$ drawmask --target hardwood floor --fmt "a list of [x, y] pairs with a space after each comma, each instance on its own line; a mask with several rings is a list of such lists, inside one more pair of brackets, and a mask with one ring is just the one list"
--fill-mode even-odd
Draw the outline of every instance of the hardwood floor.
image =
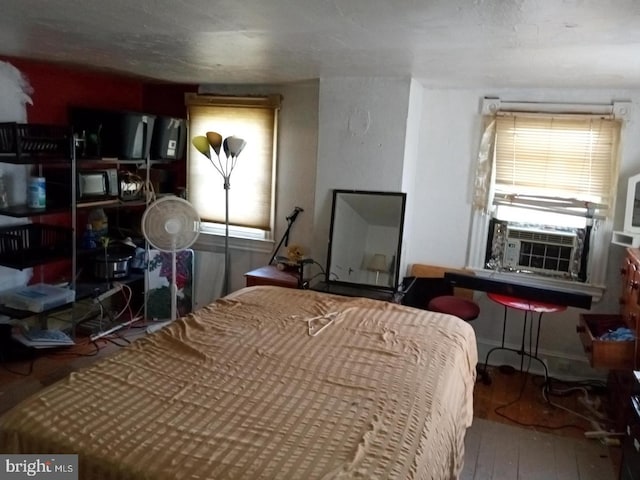
[[[122, 330], [119, 335], [91, 342], [87, 339], [78, 339], [76, 345], [69, 348], [49, 349], [32, 352], [29, 357], [18, 361], [0, 361], [0, 415], [4, 412], [35, 392], [65, 377], [70, 373], [83, 367], [88, 366], [121, 348], [137, 338], [145, 334], [145, 326], [133, 326]], [[0, 352], [0, 358], [4, 352]]]
[[610, 461], [607, 447], [597, 442], [540, 432], [482, 419], [476, 417], [466, 434], [464, 466], [459, 480], [614, 480], [618, 477]]
[[[488, 367], [491, 380], [490, 386], [478, 381], [474, 391], [474, 417], [532, 430], [532, 439], [536, 433], [549, 434], [559, 437], [574, 439], [582, 444], [581, 452], [578, 457], [590, 448], [593, 452], [593, 444], [605, 444], [609, 447], [603, 450], [609, 457], [613, 472], [618, 472], [621, 460], [621, 449], [618, 442], [620, 437], [614, 435], [606, 440], [586, 439], [585, 432], [593, 432], [603, 428], [609, 431], [611, 427], [605, 413], [608, 407], [604, 385], [595, 384], [566, 383], [552, 379], [549, 393], [543, 393], [544, 378], [519, 372], [503, 373], [498, 367]], [[595, 413], [586, 406], [587, 402], [597, 408]], [[595, 478], [589, 475], [577, 478]], [[603, 418], [596, 416], [599, 411]], [[564, 478], [560, 476], [548, 478]]]
[[[586, 395], [592, 402], [601, 403], [604, 410], [605, 396], [597, 394], [580, 385], [574, 385], [552, 381], [550, 395], [543, 395], [544, 378], [515, 371], [509, 374], [502, 373], [498, 368], [488, 367], [492, 385], [486, 385], [478, 380], [474, 392], [474, 415], [480, 418], [513, 425], [525, 426], [544, 432], [584, 439], [584, 432], [597, 429], [585, 417], [593, 416], [581, 401]], [[574, 389], [560, 396], [556, 393], [570, 388]], [[575, 415], [564, 409], [569, 409], [581, 415]]]
[[[605, 392], [602, 386], [571, 385], [552, 381], [550, 395], [543, 395], [543, 378], [516, 372], [508, 375], [497, 368], [489, 367], [491, 385], [477, 381], [474, 393], [474, 417], [528, 429], [587, 442], [599, 442], [585, 439], [584, 432], [598, 429], [586, 417], [595, 417], [582, 401], [586, 398], [593, 404], [601, 404], [600, 410], [605, 411]], [[98, 340], [95, 345], [85, 340], [71, 348], [39, 353], [31, 360], [0, 363], [0, 414], [15, 405], [28, 396], [64, 377], [73, 371], [91, 364], [145, 333], [144, 328], [131, 328], [121, 332], [122, 337]], [[616, 472], [620, 461], [620, 447], [610, 446], [609, 452], [613, 468]]]

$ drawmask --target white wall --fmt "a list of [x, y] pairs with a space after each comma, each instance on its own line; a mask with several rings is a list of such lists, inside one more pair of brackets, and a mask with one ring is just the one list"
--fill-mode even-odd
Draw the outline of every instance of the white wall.
[[400, 192], [402, 187], [406, 126], [411, 82], [409, 78], [382, 78], [338, 77], [320, 79], [317, 171], [315, 189], [316, 206], [314, 218], [314, 257], [325, 264], [329, 235], [332, 189], [350, 189]]
[[[420, 186], [409, 200], [413, 205], [412, 216], [407, 220], [412, 226], [411, 244], [424, 246], [423, 250], [411, 249], [408, 263], [424, 263], [460, 267], [465, 265], [471, 213], [470, 194], [480, 133], [480, 102], [484, 96], [497, 97], [505, 101], [556, 102], [561, 103], [610, 103], [615, 100], [632, 102], [632, 109], [623, 133], [621, 166], [616, 211], [615, 228], [621, 228], [627, 177], [640, 171], [640, 137], [635, 134], [640, 116], [640, 91], [563, 90], [557, 89], [502, 90], [482, 89], [473, 90], [425, 89], [423, 93], [421, 134], [416, 178]], [[552, 369], [558, 372], [586, 376], [597, 376], [602, 373], [588, 368], [582, 346], [575, 331], [580, 310], [571, 308], [563, 314], [550, 314], [543, 317], [540, 346]], [[488, 300], [484, 294], [476, 294], [481, 307], [481, 315], [473, 324], [477, 334], [481, 354], [500, 341], [503, 309]], [[592, 312], [617, 313], [619, 308], [620, 281], [619, 268], [625, 248], [613, 245], [609, 248], [608, 289], [601, 301], [593, 305]], [[508, 342], [516, 347], [519, 343], [522, 330], [522, 317], [511, 312], [508, 323]], [[517, 362], [519, 368], [519, 358], [514, 354], [504, 360]], [[491, 362], [499, 361], [500, 357], [492, 355]], [[539, 368], [534, 362], [532, 369]]]
[[[412, 78], [410, 87], [409, 104], [406, 126], [404, 166], [403, 170], [402, 191], [406, 193], [408, 200], [413, 199], [422, 187], [416, 173], [418, 164], [421, 160], [420, 143], [422, 128], [423, 102], [423, 86], [416, 80]], [[399, 281], [408, 274], [409, 263], [408, 259], [413, 257], [415, 249], [419, 252], [424, 246], [413, 242], [413, 222], [405, 220], [403, 231], [402, 253], [399, 273], [400, 273]], [[414, 218], [416, 210], [421, 212], [422, 206], [407, 200], [405, 218], [410, 219]]]

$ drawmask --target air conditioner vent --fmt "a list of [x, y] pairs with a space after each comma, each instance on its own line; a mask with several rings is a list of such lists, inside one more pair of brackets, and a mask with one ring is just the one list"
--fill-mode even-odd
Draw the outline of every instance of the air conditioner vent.
[[573, 271], [573, 260], [577, 245], [577, 237], [575, 232], [553, 231], [547, 231], [540, 229], [521, 227], [508, 227], [503, 255], [503, 266], [507, 268], [550, 273], [568, 274]]
[[514, 240], [519, 240], [538, 243], [572, 246], [573, 246], [575, 241], [575, 235], [571, 234], [561, 234], [553, 232], [543, 232], [534, 230], [516, 229], [508, 229], [508, 238]]

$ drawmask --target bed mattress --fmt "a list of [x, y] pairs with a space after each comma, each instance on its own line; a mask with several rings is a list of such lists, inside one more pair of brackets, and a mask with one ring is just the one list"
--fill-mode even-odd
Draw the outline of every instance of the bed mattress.
[[387, 479], [452, 479], [458, 477], [463, 461], [465, 432], [472, 422], [472, 401], [477, 355], [473, 328], [455, 317], [374, 300], [267, 286], [244, 288], [188, 316], [34, 395], [0, 418], [0, 451], [6, 453], [78, 453], [81, 479]]

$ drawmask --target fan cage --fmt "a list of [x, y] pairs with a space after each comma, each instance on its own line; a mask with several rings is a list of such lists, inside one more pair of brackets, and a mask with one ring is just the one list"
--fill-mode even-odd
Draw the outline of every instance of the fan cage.
[[[150, 204], [144, 212], [142, 220], [142, 228], [145, 239], [156, 249], [167, 252], [183, 250], [193, 245], [199, 236], [200, 224], [200, 218], [194, 207], [187, 200], [174, 196], [162, 198]], [[178, 234], [172, 235], [167, 228], [175, 226], [177, 221], [178, 227]]]

